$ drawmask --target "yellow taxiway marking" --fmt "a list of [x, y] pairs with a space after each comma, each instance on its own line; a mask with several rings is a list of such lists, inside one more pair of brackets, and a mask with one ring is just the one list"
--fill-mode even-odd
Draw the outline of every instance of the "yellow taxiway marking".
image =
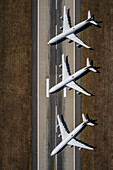
[[[55, 148], [56, 146], [56, 93], [55, 95]], [[56, 156], [55, 154], [54, 163], [54, 170], [56, 170]]]

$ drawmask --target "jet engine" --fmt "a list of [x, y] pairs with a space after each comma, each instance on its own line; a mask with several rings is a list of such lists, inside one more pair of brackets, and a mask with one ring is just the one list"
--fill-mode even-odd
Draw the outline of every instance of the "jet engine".
[[60, 73], [59, 78], [62, 78], [62, 74], [61, 75]]
[[61, 137], [63, 135], [59, 134], [58, 137]]
[[63, 20], [63, 16], [61, 16], [60, 19]]
[[77, 92], [75, 93], [80, 95], [81, 93], [82, 92]]
[[68, 43], [74, 42], [72, 40], [68, 40]]
[[79, 148], [80, 151], [82, 148]]
[[63, 26], [62, 27], [61, 25], [60, 30], [63, 30]]
[[79, 44], [75, 45], [79, 48], [81, 48], [83, 46]]
[[58, 123], [56, 127], [57, 127], [58, 129], [59, 125]]
[[69, 87], [69, 88], [66, 89], [71, 90], [73, 89]]
[[61, 65], [60, 63], [59, 68], [62, 68], [62, 64]]

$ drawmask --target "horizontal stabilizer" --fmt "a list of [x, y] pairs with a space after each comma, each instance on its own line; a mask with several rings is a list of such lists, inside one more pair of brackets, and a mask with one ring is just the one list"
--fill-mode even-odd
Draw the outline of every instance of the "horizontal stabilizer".
[[97, 26], [98, 24], [94, 21], [90, 21], [90, 23]]
[[94, 72], [98, 72], [95, 68], [91, 67], [90, 69], [89, 67], [89, 70]]
[[91, 126], [97, 125], [96, 121], [98, 120], [93, 120], [89, 118], [88, 114], [85, 116], [87, 116], [87, 120], [85, 117], [84, 112], [82, 115], [83, 122], [90, 126]]
[[91, 16], [91, 13], [89, 9], [88, 13], [88, 17], [87, 21], [92, 24], [98, 26], [98, 24], [99, 23], [95, 22], [94, 17], [94, 15]]
[[87, 64], [86, 64], [88, 68], [89, 66], [89, 70], [94, 72], [98, 72], [98, 70], [97, 69], [93, 67], [94, 66], [90, 64], [89, 59], [88, 57], [87, 60]]

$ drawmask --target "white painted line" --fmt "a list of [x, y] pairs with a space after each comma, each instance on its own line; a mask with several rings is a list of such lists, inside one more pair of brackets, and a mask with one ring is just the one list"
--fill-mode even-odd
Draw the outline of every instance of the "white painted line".
[[57, 0], [56, 1], [56, 11], [57, 9]]
[[[57, 24], [56, 26], [56, 37], [57, 35]], [[57, 42], [56, 44], [56, 51], [57, 49]]]
[[38, 0], [37, 7], [38, 11], [37, 9], [37, 17], [38, 15], [37, 20], [37, 170], [39, 170], [40, 165], [39, 162], [40, 164], [39, 159], [39, 155], [40, 151], [39, 148], [40, 150], [39, 145], [39, 137], [40, 133], [39, 128], [39, 49], [40, 51], [39, 44], [39, 34], [40, 36], [39, 31], [39, 0]]
[[55, 67], [55, 82], [57, 85], [57, 64]]
[[57, 24], [56, 26], [56, 37], [57, 35]]
[[57, 49], [57, 42], [55, 48], [56, 46], [56, 51]]
[[57, 124], [57, 105], [56, 108], [56, 134], [57, 132], [57, 127], [58, 129]]
[[[75, 113], [76, 115], [75, 110], [75, 90], [73, 93], [73, 121], [74, 119], [73, 124], [74, 128], [75, 126], [75, 121], [76, 123], [75, 117]], [[73, 0], [73, 22], [74, 26], [76, 22], [75, 20], [75, 16], [76, 12], [75, 9], [76, 11], [76, 7], [75, 4], [76, 6], [75, 0]], [[76, 163], [75, 158], [76, 160], [75, 153], [75, 147], [73, 147], [73, 170], [77, 169], [76, 168]], [[75, 56], [76, 58], [75, 53], [75, 43], [73, 43], [73, 58], [74, 68], [74, 72], [75, 70]]]
[[46, 82], [46, 96], [48, 99], [49, 95], [49, 79], [47, 77]]
[[57, 170], [57, 153], [56, 156], [56, 169], [54, 170]]
[[55, 48], [56, 46], [56, 51], [57, 49], [57, 42]]
[[66, 86], [64, 89], [64, 97], [66, 97]]
[[[75, 113], [76, 115], [75, 108], [75, 91], [73, 89], [73, 114], [74, 112], [73, 117], [73, 126], [75, 129], [75, 120], [76, 122], [75, 117]], [[73, 147], [73, 170], [76, 170], [75, 166], [76, 168], [75, 155], [75, 147]]]
[[[57, 132], [57, 104], [55, 110], [56, 108], [56, 116], [55, 114], [56, 118], [56, 134]], [[56, 165], [55, 170], [57, 170], [57, 153], [56, 156]]]

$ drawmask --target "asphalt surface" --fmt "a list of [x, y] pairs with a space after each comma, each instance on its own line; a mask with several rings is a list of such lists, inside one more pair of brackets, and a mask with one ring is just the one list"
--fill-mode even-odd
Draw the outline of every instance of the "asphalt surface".
[[[73, 26], [75, 22], [75, 5], [72, 1], [70, 2], [63, 1], [57, 4], [57, 10], [56, 7], [56, 3], [52, 0], [45, 3], [45, 1], [40, 1], [38, 4], [39, 11], [38, 16], [39, 16], [38, 21], [38, 30], [40, 31], [38, 35], [38, 39], [39, 39], [37, 47], [38, 49], [38, 57], [37, 61], [38, 65], [37, 71], [38, 83], [38, 88], [37, 93], [38, 97], [37, 106], [38, 104], [37, 112], [38, 110], [37, 121], [37, 129], [38, 127], [37, 133], [38, 151], [37, 149], [38, 154], [37, 159], [38, 164], [37, 169], [51, 169], [55, 168], [56, 164], [56, 158], [57, 160], [57, 169], [75, 169], [75, 166], [80, 167], [80, 153], [79, 151], [76, 157], [76, 161], [78, 158], [77, 165], [75, 162], [75, 148], [65, 148], [62, 152], [58, 154], [57, 158], [50, 156], [51, 151], [54, 149], [55, 145], [59, 143], [62, 140], [58, 138], [59, 130], [58, 130], [57, 134], [55, 133], [56, 107], [57, 105], [57, 112], [60, 116], [62, 113], [66, 122], [69, 127], [70, 131], [74, 129], [75, 125], [75, 110], [80, 111], [80, 97], [76, 100], [77, 106], [75, 109], [75, 105], [75, 91], [71, 91], [67, 92], [67, 96], [65, 99], [63, 96], [63, 90], [56, 94], [52, 94], [48, 99], [45, 95], [46, 93], [46, 78], [50, 78], [50, 88], [56, 83], [55, 77], [56, 73], [56, 67], [57, 67], [57, 82], [60, 82], [62, 80], [58, 76], [61, 72], [61, 69], [58, 67], [61, 62], [61, 58], [62, 52], [69, 57], [69, 61], [72, 74], [75, 70], [75, 65], [77, 65], [79, 70], [80, 64], [76, 63], [79, 62], [80, 63], [80, 57], [75, 59], [75, 44], [73, 43], [70, 44], [66, 41], [61, 43], [57, 45], [51, 46], [47, 45], [47, 43], [50, 39], [56, 35], [56, 24], [57, 26], [57, 35], [62, 31], [58, 28], [63, 24], [59, 17], [63, 15], [63, 7], [66, 3], [67, 9], [70, 8], [70, 13], [72, 21]], [[76, 124], [80, 123], [80, 113], [77, 120]], [[76, 4], [76, 8], [80, 7], [79, 3]], [[79, 16], [80, 20], [80, 10], [78, 10]], [[76, 53], [80, 54], [80, 49]], [[45, 23], [46, 27], [42, 27]], [[35, 147], [34, 149], [34, 155], [35, 153]]]

